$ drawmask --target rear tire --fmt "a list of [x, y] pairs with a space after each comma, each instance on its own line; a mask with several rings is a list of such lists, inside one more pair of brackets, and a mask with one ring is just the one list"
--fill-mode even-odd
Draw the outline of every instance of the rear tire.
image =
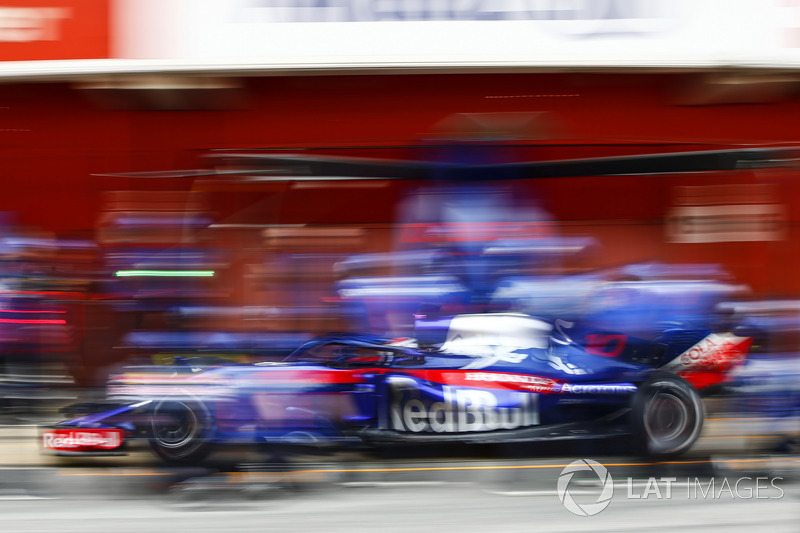
[[211, 424], [212, 418], [207, 408], [200, 402], [188, 400], [165, 399], [158, 402], [151, 412], [150, 425], [150, 445], [156, 455], [166, 462], [179, 464], [196, 463], [206, 458], [211, 451], [211, 445], [208, 439], [211, 432]]
[[647, 457], [659, 459], [674, 457], [687, 452], [696, 441], [702, 429], [705, 414], [701, 398], [692, 386], [684, 379], [676, 375], [659, 372], [642, 384], [634, 396], [631, 414], [632, 429], [638, 452]]

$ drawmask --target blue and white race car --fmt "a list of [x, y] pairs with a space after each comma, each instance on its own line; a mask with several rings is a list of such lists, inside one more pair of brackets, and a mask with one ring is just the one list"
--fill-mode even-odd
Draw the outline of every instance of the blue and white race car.
[[745, 359], [752, 339], [708, 330], [670, 329], [654, 340], [643, 340], [620, 333], [583, 329], [562, 320], [551, 322], [523, 314], [468, 314], [448, 318], [419, 319], [416, 338], [386, 339], [370, 336], [337, 334], [320, 337], [303, 344], [283, 361], [192, 368], [192, 364], [131, 368], [109, 380], [107, 402], [82, 415], [42, 429], [42, 445], [46, 452], [65, 455], [125, 453], [127, 441], [146, 438], [157, 455], [169, 462], [196, 462], [221, 445], [236, 443], [362, 446], [378, 447], [445, 442], [500, 443], [632, 435], [643, 454], [655, 457], [673, 456], [688, 451], [700, 433], [705, 418], [700, 394], [725, 380], [726, 374]]

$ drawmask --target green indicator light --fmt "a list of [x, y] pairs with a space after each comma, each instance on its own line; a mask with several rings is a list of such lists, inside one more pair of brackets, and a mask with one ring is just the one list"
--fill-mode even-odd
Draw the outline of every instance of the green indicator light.
[[211, 277], [214, 275], [214, 271], [205, 271], [201, 270], [197, 271], [155, 270], [122, 270], [115, 273], [115, 277], [142, 277], [146, 276], [153, 277]]

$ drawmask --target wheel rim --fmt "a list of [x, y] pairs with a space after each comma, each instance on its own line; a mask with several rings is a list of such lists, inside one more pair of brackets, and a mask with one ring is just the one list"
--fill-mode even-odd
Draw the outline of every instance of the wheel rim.
[[690, 416], [689, 411], [683, 398], [672, 392], [659, 392], [649, 401], [645, 415], [645, 427], [652, 440], [659, 443], [671, 442], [685, 434], [689, 426]]
[[152, 425], [154, 439], [161, 446], [172, 449], [181, 448], [192, 442], [198, 435], [200, 431], [200, 426], [198, 418], [194, 410], [183, 402], [170, 402], [169, 409], [164, 409], [164, 404], [159, 405], [154, 411]]

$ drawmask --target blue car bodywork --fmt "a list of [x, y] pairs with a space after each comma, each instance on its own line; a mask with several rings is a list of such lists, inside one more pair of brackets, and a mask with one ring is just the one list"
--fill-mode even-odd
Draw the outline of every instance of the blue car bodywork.
[[[670, 330], [654, 342], [614, 333], [582, 329], [563, 321], [549, 322], [523, 314], [476, 314], [420, 323], [420, 339], [387, 339], [360, 335], [328, 335], [306, 342], [283, 362], [194, 368], [190, 365], [131, 369], [112, 377], [107, 390], [110, 405], [43, 430], [44, 449], [54, 453], [118, 453], [123, 445], [110, 449], [119, 440], [147, 437], [157, 454], [169, 461], [198, 460], [217, 445], [229, 443], [269, 443], [315, 445], [383, 445], [436, 442], [514, 442], [561, 438], [584, 438], [644, 432], [643, 441], [651, 455], [669, 455], [685, 451], [696, 439], [702, 425], [702, 407], [697, 390], [724, 379], [725, 373], [744, 359], [751, 339], [701, 330]], [[654, 431], [648, 426], [665, 425]]]

